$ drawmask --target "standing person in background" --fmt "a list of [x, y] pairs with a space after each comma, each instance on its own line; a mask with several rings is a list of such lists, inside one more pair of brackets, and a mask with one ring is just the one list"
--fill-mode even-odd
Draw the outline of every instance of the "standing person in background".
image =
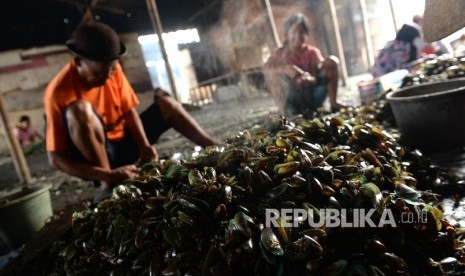
[[422, 32], [423, 20], [423, 16], [418, 14], [416, 15], [414, 15], [412, 19], [413, 23], [417, 25], [417, 27], [419, 27], [421, 32], [421, 36], [423, 36]]
[[374, 65], [371, 71], [372, 77], [378, 77], [399, 69], [409, 69], [410, 63], [421, 57], [421, 52], [424, 46], [424, 42], [421, 36], [421, 31], [417, 26], [406, 24], [404, 24], [398, 32], [395, 39], [387, 44], [380, 52], [377, 57]]
[[41, 142], [44, 138], [37, 130], [32, 127], [30, 117], [26, 115], [22, 115], [17, 123], [13, 129], [13, 133], [18, 140], [18, 141], [20, 145], [23, 149], [27, 149], [27, 148], [35, 145], [38, 138]]
[[412, 21], [412, 26], [414, 26], [420, 33], [420, 37], [422, 41], [423, 45], [420, 50], [420, 56], [428, 55], [432, 55], [436, 54], [437, 50], [436, 48], [437, 46], [433, 43], [426, 43], [423, 39], [423, 16], [419, 14], [413, 16]]
[[302, 14], [298, 14], [288, 19], [285, 25], [285, 40], [283, 46], [273, 51], [263, 70], [266, 83], [281, 113], [287, 116], [291, 116], [299, 114], [310, 115], [319, 107], [323, 104], [324, 101], [328, 96], [331, 109], [334, 112], [344, 106], [337, 102], [337, 93], [339, 77], [337, 57], [324, 58], [318, 48], [306, 43], [306, 39], [309, 33], [309, 27], [306, 17]]
[[157, 151], [152, 146], [163, 132], [172, 127], [197, 144], [203, 146], [215, 145], [219, 142], [206, 133], [178, 102], [160, 89], [155, 90], [155, 102], [139, 116], [135, 108], [140, 102], [124, 74], [118, 59], [127, 51], [113, 29], [102, 23], [91, 21], [80, 24], [66, 44], [74, 56], [46, 87], [44, 99], [46, 118], [46, 147], [50, 164], [54, 167], [68, 174], [82, 178], [93, 180], [99, 184], [100, 190], [93, 201], [98, 201], [111, 195], [112, 188], [123, 180], [135, 177], [138, 172], [134, 162], [140, 161], [158, 160]]

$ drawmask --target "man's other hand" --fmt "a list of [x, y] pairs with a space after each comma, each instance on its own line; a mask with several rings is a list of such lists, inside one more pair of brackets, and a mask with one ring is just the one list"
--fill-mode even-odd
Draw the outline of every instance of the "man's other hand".
[[158, 158], [158, 154], [155, 148], [149, 145], [147, 146], [145, 146], [140, 149], [139, 152], [140, 161], [144, 162], [153, 161], [157, 161], [159, 157]]
[[138, 173], [137, 167], [134, 165], [126, 165], [124, 166], [118, 167], [110, 171], [109, 178], [108, 182], [111, 184], [117, 184], [127, 179], [132, 179], [137, 176], [137, 171]]

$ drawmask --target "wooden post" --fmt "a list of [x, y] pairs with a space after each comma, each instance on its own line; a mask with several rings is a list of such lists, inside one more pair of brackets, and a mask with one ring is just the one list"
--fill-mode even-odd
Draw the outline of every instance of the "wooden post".
[[343, 50], [342, 41], [341, 39], [339, 26], [334, 0], [329, 0], [329, 4], [331, 13], [332, 23], [333, 23], [336, 40], [337, 50], [338, 48], [338, 53], [341, 64], [341, 75], [344, 84], [347, 84], [348, 79], [348, 75], [347, 71], [346, 62]]
[[246, 74], [245, 70], [241, 70], [239, 74], [240, 76], [240, 81], [242, 89], [241, 90], [242, 97], [246, 98], [250, 96], [250, 88], [248, 84], [247, 73]]
[[177, 100], [179, 99], [175, 83], [174, 76], [172, 70], [164, 44], [162, 36], [163, 31], [158, 11], [155, 0], [146, 0], [147, 9], [148, 9], [151, 21], [154, 28], [157, 34], [162, 55], [165, 62], [165, 68], [167, 73], [168, 79], [173, 97]]
[[396, 18], [395, 14], [394, 7], [392, 0], [389, 0], [390, 10], [393, 22], [393, 24], [395, 29], [395, 33], [397, 33], [398, 29], [397, 21]]
[[81, 23], [88, 20], [88, 21], [92, 21], [94, 20], [92, 11], [96, 6], [99, 0], [92, 0], [90, 4], [86, 9], [85, 13], [82, 18], [81, 21]]
[[373, 45], [371, 37], [371, 34], [368, 21], [366, 5], [366, 0], [360, 0], [360, 4], [362, 17], [363, 26], [365, 37], [365, 41], [367, 49], [367, 54], [369, 65], [367, 66], [371, 67], [374, 63], [375, 61], [374, 54]]
[[270, 0], [264, 0], [267, 13], [268, 21], [270, 24], [276, 48], [277, 47], [281, 47], [281, 44], [276, 26], [272, 10], [270, 2]]
[[7, 110], [3, 100], [2, 94], [0, 92], [0, 118], [5, 130], [7, 137], [7, 143], [10, 150], [15, 168], [19, 179], [21, 183], [25, 186], [31, 182], [31, 178], [29, 169], [23, 152], [16, 137], [13, 134], [11, 129]]

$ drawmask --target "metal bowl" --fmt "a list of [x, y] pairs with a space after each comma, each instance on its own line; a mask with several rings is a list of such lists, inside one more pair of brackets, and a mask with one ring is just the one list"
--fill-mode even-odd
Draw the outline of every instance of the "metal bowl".
[[426, 151], [438, 151], [461, 147], [465, 146], [465, 122], [464, 118], [465, 104], [465, 79], [457, 79], [443, 82], [425, 84], [404, 88], [387, 94], [387, 99], [392, 108], [394, 116], [401, 132], [401, 138], [406, 145], [422, 149]]

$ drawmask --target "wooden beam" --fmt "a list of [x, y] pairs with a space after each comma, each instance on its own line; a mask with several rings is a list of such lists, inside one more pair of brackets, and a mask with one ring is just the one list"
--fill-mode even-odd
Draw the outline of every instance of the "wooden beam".
[[398, 30], [398, 26], [395, 14], [394, 4], [393, 4], [392, 0], [389, 0], [390, 9], [391, 15], [393, 22], [393, 24], [395, 29], [395, 33], [397, 33]]
[[221, 1], [222, 0], [214, 0], [213, 2], [209, 3], [209, 4], [198, 11], [193, 15], [186, 20], [188, 21], [192, 21], [201, 15], [206, 12], [210, 9], [214, 7], [217, 3]]
[[274, 39], [275, 47], [281, 47], [281, 43], [279, 37], [272, 10], [270, 2], [270, 0], [264, 0], [268, 19], [268, 21], [270, 25]]
[[89, 6], [87, 7], [85, 12], [82, 18], [81, 19], [81, 23], [83, 23], [85, 21], [92, 21], [94, 20], [92, 12], [93, 10], [96, 6], [99, 0], [92, 0]]
[[[122, 9], [112, 5], [101, 4], [97, 4], [95, 7], [95, 9], [96, 9], [109, 12], [111, 13], [118, 14], [122, 15], [126, 13], [126, 10]], [[81, 2], [74, 0], [56, 0], [54, 1], [61, 2], [69, 4], [77, 6], [75, 7], [85, 8], [88, 6], [87, 5]]]
[[370, 31], [367, 13], [366, 2], [366, 0], [360, 0], [360, 5], [362, 18], [363, 26], [365, 37], [365, 41], [367, 49], [368, 65], [370, 67], [374, 64], [375, 60], [374, 53], [373, 44]]
[[2, 93], [0, 93], [0, 119], [3, 125], [5, 130], [7, 143], [11, 153], [13, 161], [20, 183], [26, 186], [31, 182], [31, 177], [29, 169], [23, 152], [16, 137], [14, 136], [12, 131], [10, 127], [11, 126], [7, 109], [3, 99]]
[[154, 29], [157, 34], [161, 52], [164, 60], [166, 72], [168, 77], [169, 84], [171, 89], [171, 92], [174, 98], [179, 101], [179, 98], [176, 87], [174, 77], [172, 70], [165, 47], [162, 35], [163, 31], [159, 15], [157, 6], [155, 0], [146, 0], [147, 9], [148, 9], [151, 21]]
[[336, 45], [338, 50], [338, 53], [341, 64], [341, 72], [343, 83], [347, 83], [348, 79], [348, 76], [346, 62], [342, 44], [342, 40], [341, 38], [339, 24], [335, 5], [334, 0], [328, 0], [330, 8], [332, 21], [334, 29], [336, 41]]

